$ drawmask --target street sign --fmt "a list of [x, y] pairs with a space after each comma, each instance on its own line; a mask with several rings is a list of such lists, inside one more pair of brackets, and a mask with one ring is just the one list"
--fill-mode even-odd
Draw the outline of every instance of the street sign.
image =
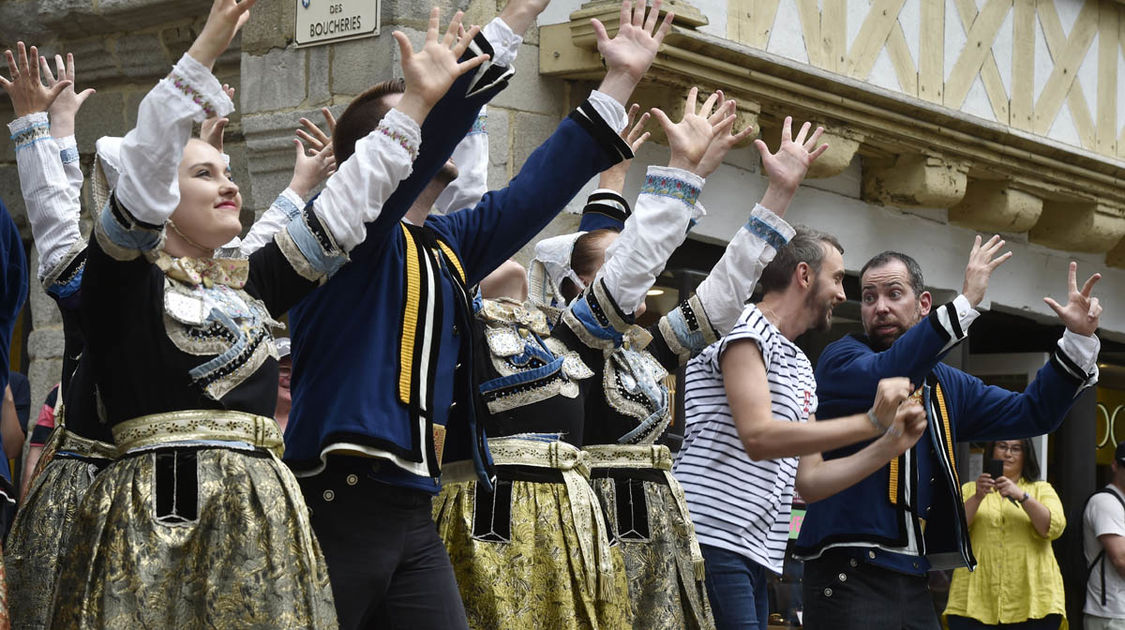
[[343, 40], [370, 37], [378, 35], [381, 16], [381, 0], [295, 0], [296, 6], [295, 35], [294, 40], [298, 46], [309, 46], [326, 44]]

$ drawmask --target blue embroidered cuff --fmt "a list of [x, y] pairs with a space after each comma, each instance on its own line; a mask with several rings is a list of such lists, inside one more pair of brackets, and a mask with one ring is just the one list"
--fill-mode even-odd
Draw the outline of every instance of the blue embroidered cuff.
[[163, 228], [138, 221], [117, 204], [115, 197], [111, 197], [102, 210], [96, 223], [95, 237], [109, 256], [118, 260], [132, 260], [140, 253], [156, 250], [161, 246], [164, 236]]
[[748, 231], [763, 240], [776, 250], [786, 245], [795, 233], [794, 229], [782, 219], [772, 212], [759, 204], [756, 204], [746, 225]]
[[682, 178], [671, 172], [651, 172], [655, 170], [651, 168], [640, 191], [641, 195], [652, 195], [672, 198], [680, 201], [690, 207], [694, 207], [701, 191], [701, 187], [695, 183]]

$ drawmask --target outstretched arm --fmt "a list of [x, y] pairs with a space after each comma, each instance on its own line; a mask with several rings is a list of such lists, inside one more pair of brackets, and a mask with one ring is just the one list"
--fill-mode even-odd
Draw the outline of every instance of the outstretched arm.
[[[811, 165], [827, 148], [826, 144], [817, 144], [824, 128], [818, 127], [810, 134], [811, 124], [803, 123], [795, 139], [791, 130], [792, 118], [786, 116], [782, 129], [781, 142], [776, 153], [771, 153], [763, 140], [755, 140], [769, 184], [765, 195], [753, 209], [747, 222], [734, 236], [718, 262], [695, 291], [707, 321], [718, 336], [724, 335], [733, 328], [764, 269], [776, 254], [777, 250], [791, 239], [794, 231], [783, 219], [790, 203]], [[728, 150], [752, 131], [748, 128], [737, 134], [726, 134], [721, 144]], [[680, 339], [680, 362], [703, 349], [686, 345]], [[716, 169], [723, 156], [709, 154], [705, 159], [708, 174]]]
[[91, 91], [87, 90], [81, 98], [73, 92], [71, 79], [56, 80], [48, 74], [48, 88], [40, 80], [37, 48], [32, 45], [30, 52], [37, 62], [31, 63], [24, 45], [21, 41], [18, 45], [18, 61], [11, 51], [6, 51], [12, 81], [0, 79], [16, 110], [17, 119], [8, 125], [14, 141], [21, 188], [39, 257], [38, 277], [43, 281], [70, 259], [67, 255], [81, 239], [79, 227], [81, 172], [77, 165], [77, 148], [63, 149], [63, 142], [73, 144], [74, 114]]

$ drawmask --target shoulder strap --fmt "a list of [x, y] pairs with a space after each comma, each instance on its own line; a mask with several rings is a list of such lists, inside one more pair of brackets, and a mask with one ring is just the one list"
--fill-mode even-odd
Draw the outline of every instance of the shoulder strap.
[[[1095, 566], [1101, 566], [1101, 580], [1100, 578], [1101, 596], [1100, 600], [1102, 606], [1107, 606], [1107, 599], [1105, 581], [1105, 570], [1104, 566], [1105, 558], [1105, 549], [1103, 548], [1095, 557], [1091, 564], [1087, 567], [1086, 582], [1088, 583]], [[1109, 494], [1114, 497], [1125, 512], [1125, 501], [1119, 493], [1107, 487], [1102, 487], [1091, 494], [1087, 499], [1082, 512], [1084, 515], [1091, 499], [1098, 494]]]

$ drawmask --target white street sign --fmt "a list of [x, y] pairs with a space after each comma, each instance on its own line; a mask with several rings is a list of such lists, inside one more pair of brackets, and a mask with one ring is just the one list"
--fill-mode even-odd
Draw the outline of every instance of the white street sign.
[[320, 45], [343, 40], [375, 36], [379, 34], [379, 29], [381, 4], [379, 0], [296, 0], [295, 42], [299, 46]]

